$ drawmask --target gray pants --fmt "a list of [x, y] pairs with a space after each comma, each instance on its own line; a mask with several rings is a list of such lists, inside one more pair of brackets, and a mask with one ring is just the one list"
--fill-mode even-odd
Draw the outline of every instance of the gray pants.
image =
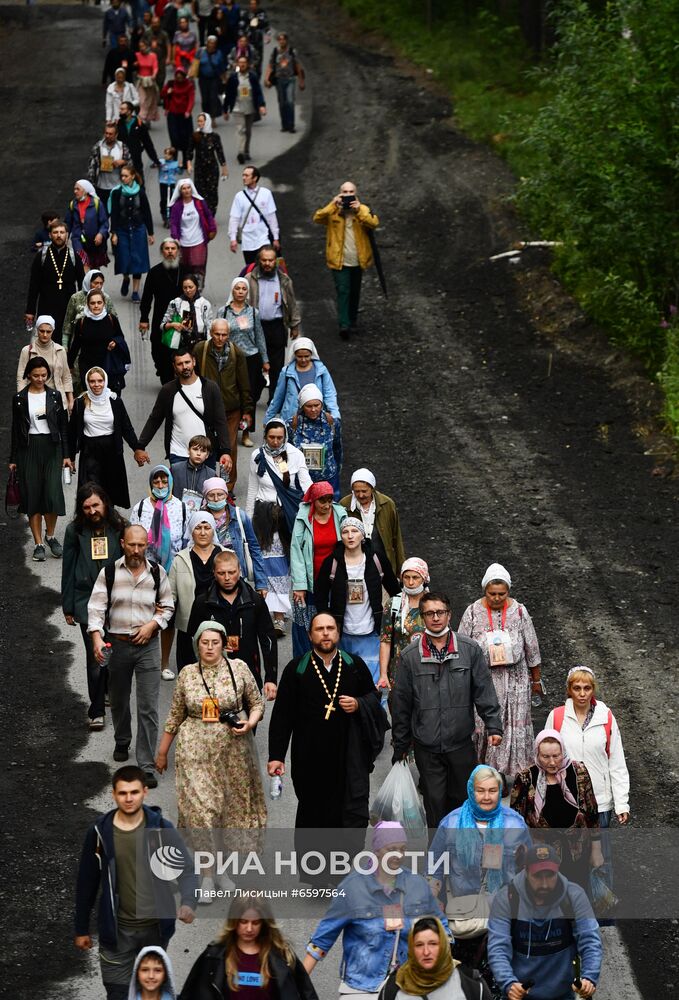
[[253, 122], [255, 118], [255, 114], [245, 114], [241, 112], [234, 112], [234, 116], [238, 119], [238, 131], [239, 141], [238, 152], [248, 158], [250, 157], [250, 142]]
[[137, 929], [118, 927], [116, 948], [100, 945], [99, 952], [101, 974], [108, 1000], [127, 1000], [130, 982], [136, 957], [143, 947], [157, 945], [165, 949], [169, 943], [161, 938], [159, 924], [137, 928]]
[[153, 771], [158, 731], [158, 707], [160, 683], [160, 659], [159, 640], [156, 635], [147, 645], [137, 645], [111, 637], [112, 653], [109, 665], [109, 685], [108, 690], [116, 745], [128, 747], [132, 739], [130, 698], [133, 675], [136, 681], [137, 722], [136, 757], [138, 765], [145, 771]]

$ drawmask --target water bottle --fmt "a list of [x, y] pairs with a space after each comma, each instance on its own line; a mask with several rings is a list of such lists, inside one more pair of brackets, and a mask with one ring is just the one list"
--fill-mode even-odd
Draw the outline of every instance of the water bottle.
[[541, 690], [540, 692], [533, 692], [531, 696], [531, 708], [540, 708], [543, 703], [543, 695], [546, 694], [546, 689], [544, 681], [540, 680]]
[[273, 800], [280, 798], [282, 794], [282, 789], [283, 783], [281, 775], [273, 775], [270, 779], [270, 798]]
[[63, 481], [64, 485], [70, 485], [72, 480], [72, 476], [71, 469], [67, 466], [63, 466]]
[[105, 643], [102, 652], [102, 666], [104, 667], [108, 665], [112, 655], [112, 647], [111, 643]]

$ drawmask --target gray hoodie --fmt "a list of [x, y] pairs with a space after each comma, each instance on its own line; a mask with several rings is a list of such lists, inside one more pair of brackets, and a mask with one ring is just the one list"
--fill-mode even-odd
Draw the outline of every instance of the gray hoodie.
[[146, 946], [141, 949], [136, 958], [130, 982], [128, 993], [128, 1000], [138, 1000], [140, 993], [137, 981], [137, 973], [139, 965], [143, 958], [149, 954], [153, 954], [160, 958], [165, 966], [166, 972], [166, 979], [162, 987], [162, 991], [161, 996], [162, 1000], [176, 1000], [176, 992], [171, 961], [166, 952], [159, 946]]

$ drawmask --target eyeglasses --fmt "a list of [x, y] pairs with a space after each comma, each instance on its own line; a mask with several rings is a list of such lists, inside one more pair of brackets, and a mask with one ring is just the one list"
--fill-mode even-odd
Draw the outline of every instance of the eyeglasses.
[[433, 610], [423, 611], [422, 614], [424, 618], [443, 618], [450, 614], [450, 611], [447, 609], [435, 609]]

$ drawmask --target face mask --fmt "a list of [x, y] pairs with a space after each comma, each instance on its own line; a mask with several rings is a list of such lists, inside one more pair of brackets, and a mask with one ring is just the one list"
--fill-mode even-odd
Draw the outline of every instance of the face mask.
[[450, 627], [446, 626], [442, 631], [436, 632], [425, 626], [425, 631], [428, 636], [435, 638], [442, 638], [450, 632]]
[[226, 498], [218, 501], [207, 501], [207, 507], [210, 511], [217, 512], [224, 510], [226, 506], [227, 502]]
[[275, 448], [270, 447], [269, 445], [265, 443], [264, 446], [265, 451], [273, 457], [279, 457], [283, 453], [285, 449], [285, 445]]
[[403, 589], [406, 594], [410, 596], [414, 596], [419, 594], [424, 591], [424, 583], [416, 587], [408, 587], [403, 584]]
[[169, 494], [169, 485], [164, 487], [152, 487], [152, 493], [154, 498], [162, 500], [167, 498]]

